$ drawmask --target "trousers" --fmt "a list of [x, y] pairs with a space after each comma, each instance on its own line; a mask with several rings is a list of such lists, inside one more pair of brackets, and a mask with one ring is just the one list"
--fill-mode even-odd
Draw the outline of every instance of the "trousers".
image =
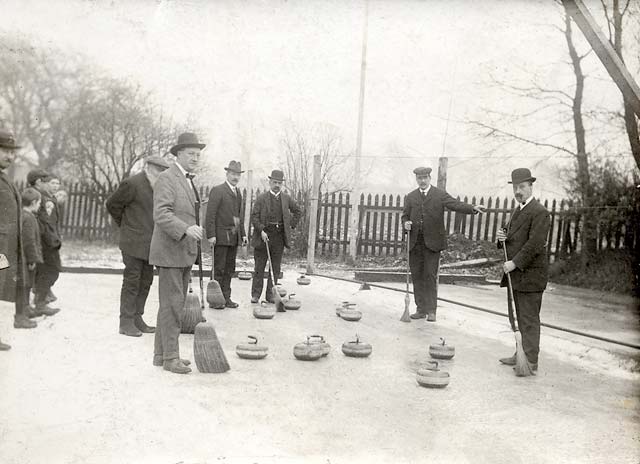
[[183, 316], [187, 289], [191, 271], [191, 267], [177, 268], [159, 267], [159, 307], [156, 326], [154, 345], [154, 356], [162, 357], [164, 361], [179, 358], [179, 338]]
[[417, 241], [410, 253], [410, 269], [414, 291], [414, 297], [417, 308], [417, 312], [423, 314], [436, 314], [437, 304], [437, 278], [440, 256], [440, 252], [435, 252], [427, 248], [424, 243], [423, 235], [420, 233], [417, 237]]
[[520, 332], [522, 336], [523, 349], [527, 358], [530, 363], [538, 363], [540, 336], [540, 312], [543, 292], [522, 292], [513, 290], [513, 295], [516, 309], [518, 326]]
[[[260, 298], [263, 289], [265, 265], [267, 265], [268, 257], [266, 246], [262, 245], [254, 248], [254, 259], [255, 265], [254, 270], [254, 274], [251, 293], [252, 297]], [[275, 273], [276, 283], [281, 270], [281, 263], [284, 250], [284, 239], [282, 230], [266, 230], [269, 237], [268, 245], [272, 261], [273, 272]], [[266, 298], [271, 300], [271, 294], [274, 282], [270, 271], [268, 271], [268, 279], [266, 293]]]
[[125, 266], [123, 274], [123, 280], [120, 299], [120, 319], [131, 319], [135, 316], [140, 316], [144, 314], [144, 309], [148, 294], [153, 281], [153, 266], [146, 260], [135, 257], [122, 252], [123, 261]]
[[237, 250], [237, 246], [216, 246], [214, 248], [214, 278], [219, 284], [224, 298], [228, 301], [231, 295], [231, 280], [235, 270]]

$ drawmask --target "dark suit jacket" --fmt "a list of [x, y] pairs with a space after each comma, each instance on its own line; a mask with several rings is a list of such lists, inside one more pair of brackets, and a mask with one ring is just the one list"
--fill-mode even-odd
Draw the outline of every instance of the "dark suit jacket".
[[196, 224], [195, 205], [196, 197], [189, 181], [176, 165], [174, 164], [166, 170], [160, 174], [154, 186], [153, 198], [154, 202], [153, 210], [154, 226], [151, 242], [149, 258], [149, 263], [161, 267], [190, 267], [195, 263], [197, 256], [197, 241], [187, 236], [186, 231], [189, 226]]
[[25, 259], [27, 264], [38, 263], [43, 263], [42, 249], [38, 221], [33, 213], [23, 210], [22, 217], [22, 237]]
[[432, 251], [437, 252], [444, 250], [447, 245], [446, 239], [447, 235], [444, 224], [444, 208], [454, 211], [469, 214], [474, 213], [473, 206], [455, 199], [445, 191], [431, 186], [425, 199], [420, 192], [419, 188], [411, 192], [406, 196], [402, 219], [402, 223], [410, 220], [413, 224], [410, 239], [410, 250], [414, 247], [417, 242], [418, 231], [422, 230], [425, 246]]
[[[268, 220], [269, 211], [268, 211], [270, 203], [269, 200], [270, 190], [258, 196], [254, 204], [251, 216], [251, 221], [253, 226], [252, 245], [255, 248], [264, 248], [264, 243], [261, 237], [261, 233], [265, 227]], [[300, 209], [294, 200], [287, 194], [281, 191], [280, 195], [281, 199], [284, 228], [284, 245], [288, 248], [291, 242], [291, 230], [297, 226], [301, 213]]]
[[110, 214], [120, 229], [119, 247], [125, 254], [148, 261], [151, 239], [154, 227], [153, 218], [153, 190], [145, 172], [141, 172], [124, 180], [113, 194], [107, 199], [106, 206]]
[[[546, 250], [546, 243], [550, 226], [550, 220], [548, 211], [536, 199], [532, 199], [530, 203], [516, 215], [517, 208], [511, 213], [510, 222], [507, 228], [507, 238], [505, 242], [508, 259], [513, 261], [517, 268], [510, 273], [513, 289], [524, 292], [540, 292], [546, 288], [548, 277], [548, 262]], [[501, 286], [507, 286], [507, 277], [503, 274]]]
[[228, 184], [225, 182], [212, 188], [209, 195], [209, 200], [207, 206], [205, 224], [207, 238], [216, 237], [216, 246], [234, 246], [241, 245], [242, 237], [246, 236], [243, 220], [241, 213], [242, 197], [238, 188], [236, 197], [232, 191]]
[[21, 198], [16, 188], [4, 173], [0, 170], [0, 252], [7, 257], [10, 267], [0, 271], [0, 300], [15, 302], [17, 284], [22, 285], [26, 280], [26, 267], [24, 263], [22, 236], [22, 219]]

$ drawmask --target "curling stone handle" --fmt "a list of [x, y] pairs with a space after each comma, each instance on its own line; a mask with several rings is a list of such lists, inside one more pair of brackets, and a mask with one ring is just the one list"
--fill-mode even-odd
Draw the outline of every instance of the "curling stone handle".
[[257, 337], [250, 335], [246, 337], [251, 341], [248, 343], [253, 344], [257, 344]]

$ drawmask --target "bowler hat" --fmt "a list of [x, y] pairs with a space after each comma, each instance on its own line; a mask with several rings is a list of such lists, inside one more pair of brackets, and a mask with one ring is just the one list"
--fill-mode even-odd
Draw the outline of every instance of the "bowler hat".
[[270, 176], [268, 176], [269, 179], [279, 181], [284, 181], [284, 176], [283, 171], [279, 170], [273, 170]]
[[179, 135], [177, 143], [172, 147], [171, 147], [170, 151], [172, 154], [177, 156], [178, 151], [184, 148], [189, 148], [193, 147], [203, 149], [206, 145], [199, 142], [197, 135], [194, 133], [186, 132]]
[[162, 169], [166, 169], [170, 167], [169, 163], [163, 158], [159, 156], [154, 155], [149, 157], [145, 159], [146, 163], [146, 164], [150, 164], [157, 167]]
[[530, 170], [526, 168], [518, 168], [513, 170], [511, 174], [512, 180], [507, 183], [512, 184], [517, 184], [528, 181], [535, 182], [536, 178], [532, 176]]
[[16, 144], [14, 135], [10, 132], [2, 129], [0, 129], [0, 147], [11, 149], [17, 149], [22, 148]]
[[240, 174], [245, 172], [241, 170], [241, 162], [232, 160], [229, 162], [229, 166], [224, 168], [227, 171], [229, 171]]
[[413, 171], [416, 176], [430, 176], [431, 172], [432, 172], [432, 168], [428, 167], [417, 167], [419, 168], [415, 168]]
[[33, 186], [36, 182], [38, 179], [42, 179], [44, 181], [48, 181], [51, 177], [49, 173], [46, 171], [42, 169], [35, 169], [30, 171], [27, 175], [27, 182], [28, 184]]

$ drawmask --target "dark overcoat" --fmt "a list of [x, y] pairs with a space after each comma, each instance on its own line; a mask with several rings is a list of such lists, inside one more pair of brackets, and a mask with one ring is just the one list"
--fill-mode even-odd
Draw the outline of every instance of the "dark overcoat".
[[113, 194], [107, 199], [106, 206], [111, 216], [120, 229], [119, 247], [123, 253], [147, 261], [149, 260], [149, 252], [154, 225], [153, 218], [153, 190], [145, 172], [141, 172], [124, 180]]
[[22, 219], [21, 198], [15, 186], [1, 170], [0, 173], [0, 226], [0, 252], [7, 257], [10, 267], [0, 271], [0, 300], [15, 302], [17, 285], [26, 281], [26, 268], [24, 260], [22, 237]]
[[189, 181], [175, 163], [169, 168], [161, 173], [154, 185], [153, 200], [153, 210], [154, 228], [152, 236], [149, 257], [149, 263], [160, 267], [190, 267], [195, 263], [197, 256], [197, 241], [186, 235], [186, 231], [189, 226], [196, 224], [195, 206], [196, 198]]
[[42, 248], [40, 234], [40, 230], [37, 218], [32, 212], [22, 210], [22, 235], [25, 260], [26, 264], [43, 263]]
[[[550, 224], [549, 211], [535, 199], [533, 199], [518, 213], [518, 207], [511, 212], [510, 221], [507, 227], [507, 237], [505, 241], [508, 259], [514, 262], [517, 268], [510, 273], [513, 290], [523, 292], [541, 292], [546, 288], [548, 277], [548, 261], [546, 249], [546, 245]], [[501, 281], [501, 287], [507, 286], [507, 278], [504, 274]], [[497, 246], [501, 247], [500, 241]]]
[[246, 236], [244, 225], [244, 221], [241, 216], [242, 196], [238, 188], [236, 196], [226, 182], [212, 188], [209, 194], [209, 198], [207, 206], [205, 223], [206, 235], [207, 238], [216, 237], [216, 246], [237, 246], [242, 244], [242, 237]]
[[[257, 197], [252, 209], [251, 220], [253, 226], [252, 241], [253, 248], [264, 248], [264, 243], [261, 237], [261, 233], [266, 226], [268, 221], [270, 204], [270, 190]], [[285, 192], [280, 192], [281, 200], [283, 220], [284, 237], [284, 245], [288, 248], [291, 242], [291, 230], [296, 227], [300, 217], [301, 211], [296, 202]]]
[[418, 231], [421, 230], [426, 248], [437, 253], [447, 248], [447, 234], [444, 223], [444, 214], [445, 208], [451, 210], [467, 214], [474, 213], [473, 206], [455, 199], [444, 190], [431, 186], [424, 199], [419, 188], [406, 195], [404, 209], [402, 215], [402, 225], [407, 221], [412, 221], [412, 229], [410, 237], [410, 250], [417, 244]]

